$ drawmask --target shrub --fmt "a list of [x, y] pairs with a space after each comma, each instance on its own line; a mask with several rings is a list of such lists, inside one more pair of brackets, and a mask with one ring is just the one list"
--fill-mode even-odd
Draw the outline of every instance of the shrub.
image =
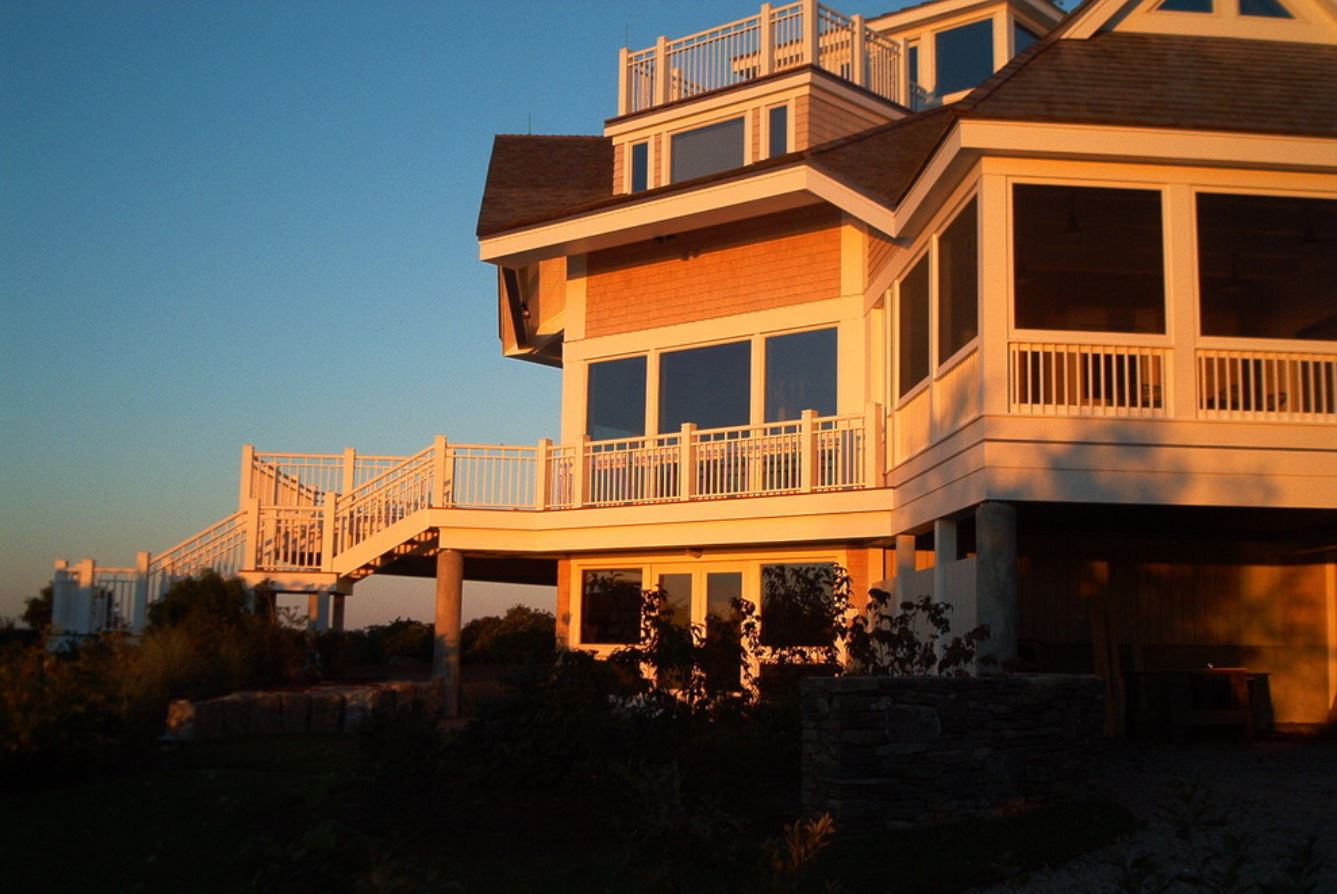
[[[979, 644], [989, 637], [989, 627], [982, 625], [949, 640], [950, 624], [947, 616], [951, 606], [925, 596], [914, 602], [902, 602], [898, 613], [887, 610], [892, 596], [885, 591], [873, 589], [866, 615], [852, 619], [847, 630], [847, 643], [852, 668], [861, 673], [874, 676], [899, 676], [936, 674], [963, 676], [976, 658]], [[990, 655], [980, 663], [993, 663]], [[939, 642], [946, 644], [939, 656]]]
[[515, 604], [502, 617], [488, 616], [471, 621], [463, 627], [461, 634], [462, 659], [467, 662], [505, 664], [544, 663], [552, 661], [555, 647], [555, 617], [551, 613]]

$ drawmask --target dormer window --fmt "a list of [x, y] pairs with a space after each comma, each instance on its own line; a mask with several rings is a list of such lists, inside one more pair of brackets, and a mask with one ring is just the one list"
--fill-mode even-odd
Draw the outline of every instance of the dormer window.
[[641, 142], [631, 145], [630, 184], [630, 192], [638, 192], [646, 190], [649, 184], [649, 142]]
[[776, 157], [786, 154], [789, 150], [788, 122], [789, 118], [787, 105], [778, 105], [769, 109], [767, 113], [768, 139], [768, 157]]
[[1293, 18], [1292, 14], [1277, 0], [1239, 0], [1239, 11], [1242, 16], [1251, 16], [1277, 18]]
[[941, 96], [974, 87], [988, 78], [993, 72], [993, 27], [991, 18], [935, 33], [936, 80], [935, 91]]
[[670, 182], [675, 183], [744, 166], [744, 119], [739, 117], [675, 134], [671, 138], [671, 167]]
[[1157, 8], [1159, 11], [1176, 12], [1209, 13], [1213, 12], [1213, 0], [1163, 0]]

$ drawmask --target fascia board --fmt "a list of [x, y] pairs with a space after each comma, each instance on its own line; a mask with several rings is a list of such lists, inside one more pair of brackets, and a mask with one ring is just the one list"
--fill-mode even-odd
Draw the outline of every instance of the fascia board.
[[895, 233], [895, 216], [885, 205], [803, 162], [789, 167], [694, 190], [596, 212], [563, 221], [533, 227], [480, 240], [480, 261], [495, 262], [505, 259], [514, 263], [552, 254], [558, 246], [566, 253], [588, 251], [616, 243], [625, 243], [746, 218], [754, 215], [826, 201], [889, 234]]
[[[960, 149], [986, 153], [1109, 159], [1134, 163], [1146, 161], [1327, 171], [1337, 171], [1337, 141], [1331, 138], [1176, 130], [1133, 127], [980, 120], [960, 121]], [[904, 219], [904, 202], [900, 213]]]

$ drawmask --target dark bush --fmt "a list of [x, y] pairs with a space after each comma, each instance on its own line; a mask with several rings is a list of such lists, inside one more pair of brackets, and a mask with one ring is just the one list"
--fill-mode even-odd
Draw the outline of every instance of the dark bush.
[[488, 616], [471, 621], [463, 627], [461, 634], [462, 658], [465, 662], [505, 664], [548, 663], [553, 659], [556, 639], [555, 618], [551, 613], [515, 604], [502, 617]]

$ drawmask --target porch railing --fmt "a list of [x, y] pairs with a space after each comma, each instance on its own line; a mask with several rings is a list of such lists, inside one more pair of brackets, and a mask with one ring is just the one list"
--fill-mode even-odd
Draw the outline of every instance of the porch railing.
[[846, 16], [814, 0], [804, 0], [782, 5], [763, 4], [758, 14], [677, 39], [659, 38], [654, 46], [637, 51], [621, 50], [618, 115], [629, 114], [809, 64], [820, 67], [889, 100], [902, 102], [899, 45], [865, 26], [862, 16]]
[[1197, 412], [1201, 418], [1301, 422], [1337, 422], [1337, 355], [1315, 353], [1267, 351], [1198, 349], [1196, 353], [1197, 369]]
[[1009, 346], [1009, 404], [1011, 412], [1022, 414], [1121, 416], [1167, 416], [1167, 348], [1107, 345], [1013, 342]]

